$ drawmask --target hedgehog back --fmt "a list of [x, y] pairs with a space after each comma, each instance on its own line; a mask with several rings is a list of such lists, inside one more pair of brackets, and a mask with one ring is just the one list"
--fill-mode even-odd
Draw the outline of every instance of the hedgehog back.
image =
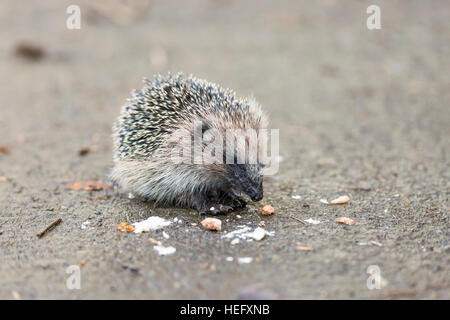
[[183, 78], [181, 74], [170, 75], [165, 76], [157, 75], [152, 80], [144, 79], [143, 89], [134, 91], [132, 97], [127, 105], [123, 107], [120, 115], [114, 126], [115, 142], [115, 156], [119, 159], [137, 159], [149, 156], [163, 144], [168, 135], [178, 128], [185, 121], [191, 122], [195, 118], [201, 118], [208, 114], [220, 113], [222, 116], [227, 114], [230, 118], [239, 114], [244, 115], [248, 108], [247, 104], [243, 100], [235, 98], [235, 93], [229, 89], [224, 89], [213, 83], [192, 77]]

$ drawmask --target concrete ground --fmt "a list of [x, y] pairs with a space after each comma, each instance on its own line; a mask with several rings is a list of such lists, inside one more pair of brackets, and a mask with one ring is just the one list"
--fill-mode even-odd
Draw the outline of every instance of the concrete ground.
[[[366, 7], [374, 1], [205, 1], [137, 1], [81, 2], [81, 30], [66, 29], [68, 1], [29, 2], [8, 0], [0, 6], [0, 297], [4, 299], [136, 299], [229, 299], [255, 297], [287, 299], [450, 299], [449, 238], [450, 36], [450, 3], [446, 1], [376, 1], [381, 9], [381, 30], [368, 31]], [[207, 232], [198, 225], [202, 218], [191, 210], [154, 208], [148, 203], [129, 199], [118, 190], [66, 191], [66, 183], [95, 179], [105, 181], [112, 165], [111, 126], [133, 88], [140, 88], [142, 77], [169, 70], [193, 74], [236, 90], [240, 96], [253, 93], [270, 115], [271, 128], [280, 128], [280, 172], [266, 178], [264, 200], [223, 217], [223, 233]], [[145, 234], [128, 234], [115, 230], [119, 223], [140, 221], [154, 215], [183, 221], [163, 229], [171, 237], [165, 240], [161, 230]], [[220, 236], [243, 225], [256, 227], [262, 219], [275, 236], [234, 245]], [[73, 264], [81, 267], [81, 290], [68, 290], [66, 269]], [[149, 237], [176, 248], [175, 255], [158, 256]], [[368, 266], [378, 266], [380, 290], [367, 288]], [[347, 205], [333, 206], [319, 202], [346, 194], [352, 199]], [[63, 221], [40, 239], [35, 235], [60, 216]], [[271, 217], [262, 216], [257, 208], [270, 202], [277, 212]], [[336, 224], [335, 218], [345, 216], [357, 222], [351, 226]], [[251, 264], [238, 264], [237, 257], [253, 257]], [[316, 225], [298, 222], [310, 218], [323, 222]], [[91, 149], [85, 156], [78, 155], [83, 146]], [[43, 52], [33, 51], [29, 44], [40, 46]], [[311, 247], [314, 251], [300, 251], [299, 246]]]

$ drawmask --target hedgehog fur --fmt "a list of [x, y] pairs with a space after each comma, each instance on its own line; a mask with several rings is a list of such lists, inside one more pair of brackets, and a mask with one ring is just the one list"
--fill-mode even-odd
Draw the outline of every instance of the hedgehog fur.
[[[144, 85], [142, 89], [133, 92], [133, 96], [123, 108], [113, 128], [114, 156], [114, 167], [110, 176], [123, 190], [155, 202], [158, 205], [170, 205], [193, 208], [202, 213], [223, 213], [246, 205], [241, 196], [241, 192], [248, 195], [255, 202], [263, 197], [263, 181], [262, 164], [258, 161], [251, 162], [247, 155], [241, 163], [235, 159], [230, 163], [175, 163], [170, 156], [174, 141], [178, 141], [180, 131], [189, 134], [191, 142], [197, 132], [204, 136], [211, 129], [225, 137], [227, 129], [262, 129], [267, 127], [267, 118], [254, 98], [244, 99], [236, 98], [235, 93], [228, 89], [223, 89], [215, 84], [190, 76], [186, 78], [181, 73], [174, 75], [157, 75], [151, 80], [144, 79]], [[224, 155], [237, 153], [235, 147], [225, 143], [222, 150]], [[201, 123], [201, 131], [196, 131], [199, 123]]]

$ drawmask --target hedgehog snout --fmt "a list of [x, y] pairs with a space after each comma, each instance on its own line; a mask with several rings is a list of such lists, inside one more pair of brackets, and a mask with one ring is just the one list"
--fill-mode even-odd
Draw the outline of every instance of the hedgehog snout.
[[256, 185], [247, 180], [242, 184], [242, 188], [245, 194], [247, 194], [251, 199], [254, 202], [261, 200], [263, 197], [263, 189], [262, 184]]
[[260, 201], [263, 197], [263, 192], [262, 187], [258, 189], [254, 188], [252, 188], [252, 192], [251, 192], [248, 194], [250, 197], [252, 201], [257, 202], [255, 201]]

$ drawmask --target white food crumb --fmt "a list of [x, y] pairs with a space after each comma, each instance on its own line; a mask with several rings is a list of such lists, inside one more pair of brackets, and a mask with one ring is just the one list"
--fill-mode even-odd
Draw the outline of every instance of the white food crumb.
[[242, 227], [244, 228], [238, 229], [227, 234], [221, 237], [224, 238], [228, 238], [230, 239], [236, 237], [234, 236], [238, 236], [242, 237], [242, 234], [250, 230], [250, 228], [246, 226]]
[[236, 239], [240, 239], [250, 241], [256, 240], [258, 241], [262, 239], [267, 235], [270, 236], [274, 236], [275, 232], [273, 231], [267, 231], [261, 227], [257, 227], [254, 231], [250, 232], [251, 228], [247, 226], [237, 226], [241, 228], [231, 232], [230, 232], [222, 236], [222, 238], [230, 239], [234, 239], [232, 242], [237, 243]]
[[252, 262], [253, 260], [253, 258], [251, 257], [241, 257], [239, 258], [238, 259], [238, 263], [241, 264], [247, 264]]
[[156, 245], [158, 246], [154, 246], [154, 248], [158, 253], [160, 255], [170, 255], [176, 252], [176, 248], [171, 246], [167, 247], [162, 246], [160, 245]]
[[170, 237], [167, 233], [163, 231], [162, 234], [165, 239], [169, 239]]
[[143, 221], [132, 224], [135, 228], [134, 233], [140, 233], [147, 232], [159, 229], [169, 225], [173, 222], [169, 221], [157, 216], [152, 216], [147, 219]]
[[310, 218], [306, 220], [304, 220], [304, 221], [311, 224], [315, 224], [313, 225], [321, 223], [321, 221]]
[[263, 228], [259, 227], [253, 231], [252, 235], [251, 235], [254, 240], [258, 241], [262, 240], [265, 236], [266, 235], [266, 231]]
[[233, 245], [239, 244], [240, 243], [240, 239], [238, 238], [236, 238], [232, 240], [230, 244]]
[[81, 224], [81, 229], [86, 229], [87, 227], [88, 224], [89, 226], [90, 222], [91, 221], [87, 220], [85, 221]]
[[232, 262], [234, 259], [233, 257], [228, 257], [227, 256], [226, 261]]
[[327, 200], [325, 199], [320, 199], [320, 202], [325, 204], [329, 204]]
[[294, 199], [298, 199], [296, 200], [301, 199], [301, 196], [299, 195], [293, 195], [292, 198]]

